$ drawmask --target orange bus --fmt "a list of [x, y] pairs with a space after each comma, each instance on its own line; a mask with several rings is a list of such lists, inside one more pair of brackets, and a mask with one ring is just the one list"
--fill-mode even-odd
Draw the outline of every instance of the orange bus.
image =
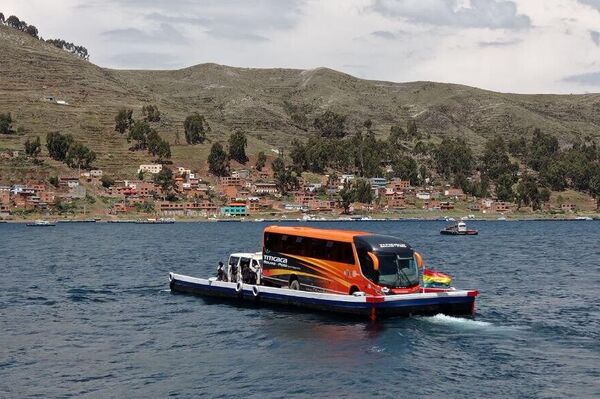
[[264, 284], [291, 289], [353, 295], [356, 291], [371, 295], [400, 294], [419, 292], [419, 269], [421, 258], [408, 244], [394, 237], [365, 232], [302, 227], [270, 226], [265, 229], [263, 240], [263, 257], [262, 280]]

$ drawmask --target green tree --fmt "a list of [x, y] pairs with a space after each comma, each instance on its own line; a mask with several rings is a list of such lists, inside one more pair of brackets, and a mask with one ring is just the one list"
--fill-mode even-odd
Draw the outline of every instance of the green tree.
[[66, 159], [67, 153], [74, 140], [72, 136], [68, 134], [63, 135], [58, 132], [52, 132], [47, 134], [46, 139], [46, 144], [50, 157], [55, 160], [63, 162]]
[[9, 113], [5, 114], [0, 114], [0, 134], [9, 134], [13, 132], [12, 128], [12, 124], [13, 120], [11, 115], [12, 114]]
[[65, 163], [72, 168], [78, 168], [89, 169], [92, 163], [96, 160], [96, 156], [95, 152], [91, 150], [87, 147], [80, 143], [74, 142], [69, 147], [67, 153], [65, 157]]
[[57, 188], [59, 187], [59, 181], [58, 176], [51, 176], [48, 178], [48, 182], [53, 186]]
[[471, 149], [469, 148], [464, 140], [460, 138], [450, 139], [452, 138], [444, 138], [437, 148], [434, 153], [434, 158], [437, 172], [447, 178], [449, 178], [457, 174], [462, 174], [463, 176], [467, 176], [471, 175], [473, 169], [474, 159]]
[[40, 154], [41, 150], [41, 145], [40, 138], [38, 135], [35, 140], [31, 140], [27, 139], [24, 145], [26, 154], [31, 157], [35, 158]]
[[393, 177], [400, 178], [404, 180], [409, 180], [412, 185], [418, 185], [419, 181], [419, 173], [417, 164], [415, 160], [411, 157], [400, 154], [398, 154], [395, 158], [392, 163], [392, 173]]
[[163, 167], [160, 172], [156, 173], [153, 178], [153, 182], [157, 185], [162, 189], [164, 193], [167, 193], [175, 187], [175, 179], [174, 181], [172, 170], [168, 168]]
[[262, 170], [266, 164], [266, 160], [267, 160], [265, 153], [262, 151], [260, 151], [257, 156], [257, 158], [255, 166], [256, 170], [261, 171], [263, 171]]
[[590, 180], [590, 192], [593, 197], [596, 198], [596, 203], [597, 209], [600, 209], [600, 166], [596, 166], [595, 170], [592, 172], [592, 176]]
[[166, 160], [171, 158], [171, 152], [170, 145], [167, 141], [162, 139], [154, 130], [148, 139], [148, 152], [154, 156], [158, 157], [159, 162], [163, 162]]
[[343, 138], [346, 134], [345, 127], [345, 123], [346, 117], [329, 110], [314, 119], [313, 125], [319, 133], [321, 137], [338, 138]]
[[388, 138], [388, 145], [394, 152], [402, 146], [402, 142], [407, 138], [406, 132], [398, 125], [392, 125], [390, 128], [390, 134]]
[[298, 178], [296, 174], [290, 168], [285, 165], [285, 163], [281, 157], [277, 157], [272, 163], [272, 168], [274, 172], [274, 178], [278, 189], [283, 196], [289, 191], [297, 189], [299, 184]]
[[354, 184], [355, 196], [355, 200], [361, 203], [370, 204], [373, 200], [373, 194], [371, 185], [368, 180], [361, 178], [357, 178]]
[[159, 122], [161, 119], [161, 115], [159, 110], [157, 106], [155, 105], [147, 105], [142, 107], [142, 113], [145, 120], [149, 122]]
[[0, 13], [0, 23], [5, 23], [5, 17], [3, 13], [1, 11]]
[[[538, 180], [533, 176], [525, 174], [517, 185], [516, 195], [519, 206], [523, 204], [527, 206], [531, 206], [534, 210], [539, 210], [542, 204], [546, 198], [546, 194], [540, 189]], [[549, 191], [547, 197], [549, 200]]]
[[229, 145], [229, 158], [233, 159], [242, 164], [245, 164], [248, 160], [245, 150], [247, 146], [247, 140], [245, 135], [242, 131], [237, 131], [230, 135], [228, 143]]
[[511, 202], [514, 201], [515, 194], [513, 190], [514, 177], [508, 174], [503, 174], [497, 179], [496, 188], [496, 195], [499, 201]]
[[11, 15], [5, 21], [7, 25], [13, 28], [18, 29], [21, 27], [21, 22], [17, 16]]
[[101, 179], [100, 180], [103, 187], [105, 188], [109, 188], [115, 184], [115, 180], [111, 177], [105, 174], [101, 177]]
[[194, 144], [203, 143], [206, 139], [206, 134], [211, 131], [211, 129], [208, 123], [203, 116], [199, 115], [196, 111], [185, 119], [184, 124], [185, 137], [188, 144]]
[[227, 176], [229, 173], [229, 160], [227, 154], [220, 143], [217, 142], [212, 145], [208, 160], [209, 171], [213, 174], [217, 176]]
[[34, 25], [30, 25], [26, 27], [25, 32], [33, 37], [37, 38], [38, 36], [38, 30]]
[[132, 119], [133, 110], [129, 109], [121, 108], [115, 117], [115, 131], [116, 131], [122, 134], [129, 129], [130, 129], [133, 123], [133, 117]]
[[293, 167], [297, 173], [301, 173], [308, 170], [308, 162], [307, 149], [305, 145], [298, 139], [294, 138], [291, 143], [290, 158], [292, 159], [292, 163]]
[[347, 179], [344, 183], [343, 188], [339, 191], [340, 199], [341, 206], [343, 207], [343, 213], [348, 215], [351, 204], [355, 201], [356, 196], [356, 191], [350, 182]]
[[155, 129], [152, 129], [149, 124], [145, 121], [134, 121], [132, 126], [130, 127], [127, 139], [128, 142], [136, 142], [131, 149], [134, 150], [146, 150], [148, 146], [149, 139], [153, 139], [155, 140], [158, 135]]
[[534, 132], [529, 150], [528, 163], [534, 170], [539, 171], [546, 169], [559, 149], [559, 144], [557, 138], [549, 134], [542, 133], [540, 129], [536, 128]]
[[501, 176], [506, 174], [516, 176], [518, 169], [518, 165], [510, 162], [505, 142], [501, 136], [496, 136], [486, 142], [483, 154], [481, 158], [481, 171], [492, 180], [495, 181]]

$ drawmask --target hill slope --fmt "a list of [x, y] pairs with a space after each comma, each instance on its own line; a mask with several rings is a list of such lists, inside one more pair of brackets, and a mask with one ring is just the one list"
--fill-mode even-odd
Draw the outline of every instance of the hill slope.
[[[536, 127], [556, 135], [564, 142], [588, 135], [600, 137], [600, 95], [521, 95], [497, 93], [459, 85], [425, 82], [397, 83], [363, 80], [325, 68], [312, 70], [236, 68], [211, 64], [205, 64], [179, 70], [165, 71], [144, 71], [114, 70], [101, 68], [8, 27], [0, 26], [0, 113], [11, 112], [15, 121], [14, 126], [24, 128], [24, 135], [0, 136], [0, 148], [20, 148], [27, 137], [42, 136], [51, 131], [70, 133], [99, 153], [97, 166], [121, 174], [131, 173], [138, 164], [151, 160], [147, 154], [130, 152], [125, 138], [114, 131], [114, 116], [120, 107], [133, 107], [136, 116], [140, 117], [142, 105], [157, 104], [163, 116], [158, 131], [172, 143], [173, 161], [197, 168], [203, 166], [210, 144], [191, 146], [177, 144], [179, 135], [183, 144], [183, 121], [189, 113], [196, 111], [206, 116], [212, 128], [210, 141], [225, 140], [232, 130], [241, 129], [249, 134], [249, 152], [287, 146], [293, 137], [308, 136], [309, 130], [296, 127], [286, 108], [285, 102], [306, 108], [308, 120], [328, 109], [347, 115], [350, 129], [368, 118], [372, 119], [376, 133], [384, 137], [393, 123], [405, 126], [408, 119], [415, 118], [420, 130], [435, 140], [444, 135], [460, 135], [477, 148], [488, 138], [496, 134], [511, 136], [526, 134]], [[69, 102], [67, 107], [45, 99], [49, 96]]]

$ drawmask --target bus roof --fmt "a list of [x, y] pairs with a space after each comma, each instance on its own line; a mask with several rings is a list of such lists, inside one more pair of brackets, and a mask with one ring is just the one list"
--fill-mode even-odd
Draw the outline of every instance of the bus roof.
[[265, 233], [269, 232], [274, 233], [284, 234], [330, 240], [344, 242], [352, 242], [355, 236], [373, 235], [373, 233], [359, 231], [315, 228], [300, 226], [269, 226], [265, 228]]

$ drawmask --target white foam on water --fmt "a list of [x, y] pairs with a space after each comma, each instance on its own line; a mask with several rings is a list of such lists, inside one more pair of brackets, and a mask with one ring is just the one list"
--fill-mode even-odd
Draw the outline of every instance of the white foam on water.
[[472, 319], [455, 317], [442, 314], [438, 314], [430, 317], [425, 317], [422, 319], [432, 323], [437, 324], [449, 325], [467, 328], [486, 328], [493, 327], [493, 324], [490, 322], [474, 320]]
[[434, 324], [442, 325], [467, 330], [483, 330], [500, 332], [501, 331], [512, 331], [525, 329], [523, 327], [515, 326], [499, 326], [490, 322], [477, 320], [466, 318], [455, 317], [442, 314], [438, 314], [434, 316], [421, 318], [421, 319]]

